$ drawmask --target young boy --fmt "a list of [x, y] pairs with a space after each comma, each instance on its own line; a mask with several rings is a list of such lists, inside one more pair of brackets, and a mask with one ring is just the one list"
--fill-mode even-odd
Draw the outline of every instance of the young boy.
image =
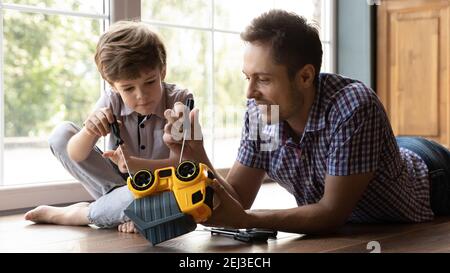
[[[40, 206], [26, 213], [25, 219], [40, 223], [48, 223], [66, 225], [83, 225], [94, 224], [100, 227], [107, 228], [119, 225], [119, 232], [135, 232], [134, 227], [122, 211], [132, 202], [133, 197], [125, 185], [128, 174], [126, 164], [132, 173], [140, 169], [153, 169], [178, 164], [178, 159], [171, 155], [162, 138], [165, 124], [164, 110], [173, 107], [176, 101], [182, 102], [193, 96], [186, 90], [181, 90], [175, 85], [165, 83], [166, 67], [166, 49], [159, 38], [144, 23], [123, 21], [113, 24], [108, 31], [101, 36], [96, 49], [95, 62], [102, 77], [112, 88], [104, 93], [97, 102], [94, 110], [85, 121], [81, 129], [71, 122], [66, 122], [56, 127], [49, 139], [49, 144], [53, 153], [63, 165], [86, 189], [97, 200], [91, 203], [84, 202], [65, 207]], [[118, 147], [110, 128], [116, 117], [120, 125], [120, 135], [124, 143]], [[108, 151], [103, 152], [95, 145], [100, 137], [109, 135]]]

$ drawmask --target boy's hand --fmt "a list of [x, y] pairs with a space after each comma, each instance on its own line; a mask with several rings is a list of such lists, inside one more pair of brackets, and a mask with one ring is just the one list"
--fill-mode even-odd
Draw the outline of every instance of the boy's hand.
[[101, 137], [101, 136], [105, 136], [110, 133], [110, 126], [114, 121], [114, 117], [112, 112], [110, 108], [102, 108], [98, 110], [91, 113], [84, 123], [87, 133], [91, 135]]
[[120, 146], [115, 150], [113, 150], [105, 151], [102, 156], [105, 158], [108, 158], [116, 164], [121, 172], [124, 173], [128, 173], [128, 172], [124, 159], [125, 158], [127, 163], [130, 168], [130, 162], [133, 157], [129, 156], [129, 153], [126, 148], [125, 144], [124, 144]]
[[203, 159], [198, 157], [200, 155], [207, 154], [201, 152], [204, 151], [203, 144], [203, 137], [198, 117], [199, 117], [199, 113], [198, 109], [193, 109], [189, 114], [190, 135], [188, 130], [185, 135], [183, 124], [184, 119], [183, 114], [188, 113], [187, 108], [182, 102], [176, 102], [173, 109], [168, 109], [164, 112], [164, 116], [168, 121], [164, 128], [164, 132], [163, 139], [165, 143], [174, 154], [179, 157], [180, 156], [183, 138], [186, 134], [186, 139], [183, 154], [183, 159], [192, 159], [198, 161], [203, 161]]

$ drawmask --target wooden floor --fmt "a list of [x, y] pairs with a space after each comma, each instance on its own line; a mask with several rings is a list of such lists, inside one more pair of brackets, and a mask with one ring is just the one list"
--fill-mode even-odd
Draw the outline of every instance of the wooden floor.
[[[337, 234], [325, 236], [311, 236], [279, 232], [277, 239], [271, 239], [266, 243], [250, 244], [234, 240], [227, 237], [215, 235], [211, 236], [210, 231], [205, 231], [203, 226], [199, 225], [195, 231], [162, 243], [156, 246], [151, 246], [140, 234], [125, 234], [112, 230], [97, 229], [89, 227], [74, 227], [47, 225], [38, 225], [23, 220], [23, 213], [0, 217], [0, 252], [188, 252], [206, 253], [217, 252], [243, 252], [247, 253], [280, 252], [302, 253], [307, 252], [369, 252], [368, 245], [373, 241], [380, 246], [380, 252], [450, 252], [450, 217], [439, 218], [432, 222], [420, 224], [374, 225], [346, 225]], [[279, 208], [295, 206], [295, 200], [276, 184], [265, 184], [254, 205], [255, 208], [266, 208], [270, 207]]]

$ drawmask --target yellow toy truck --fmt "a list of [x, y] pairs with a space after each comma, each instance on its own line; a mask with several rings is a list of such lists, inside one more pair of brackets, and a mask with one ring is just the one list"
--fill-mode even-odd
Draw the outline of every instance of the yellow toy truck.
[[127, 184], [135, 199], [125, 211], [125, 213], [134, 223], [137, 229], [154, 245], [163, 241], [182, 235], [195, 229], [197, 223], [205, 221], [211, 216], [213, 208], [213, 190], [210, 186], [213, 182], [214, 176], [212, 172], [205, 164], [199, 163], [197, 164], [191, 161], [183, 161], [176, 168], [172, 166], [158, 169], [153, 172], [146, 170], [141, 170], [135, 173], [132, 178], [128, 177]]

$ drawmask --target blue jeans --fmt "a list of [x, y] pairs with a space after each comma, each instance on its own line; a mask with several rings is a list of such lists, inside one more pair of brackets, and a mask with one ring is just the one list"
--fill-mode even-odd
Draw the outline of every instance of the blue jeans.
[[49, 143], [51, 150], [55, 156], [72, 176], [78, 180], [96, 201], [90, 204], [88, 216], [90, 223], [103, 228], [115, 227], [119, 224], [129, 220], [129, 218], [123, 212], [134, 199], [127, 187], [124, 178], [120, 173], [115, 165], [108, 160], [102, 157], [102, 153], [96, 146], [91, 152], [87, 159], [81, 162], [75, 162], [70, 159], [67, 152], [67, 144], [70, 138], [80, 130], [74, 123], [65, 122], [56, 127], [49, 138]]
[[401, 147], [409, 150], [419, 155], [428, 167], [430, 183], [430, 192], [431, 208], [435, 215], [450, 215], [450, 151], [441, 145], [431, 140], [420, 137], [397, 137], [397, 144]]

